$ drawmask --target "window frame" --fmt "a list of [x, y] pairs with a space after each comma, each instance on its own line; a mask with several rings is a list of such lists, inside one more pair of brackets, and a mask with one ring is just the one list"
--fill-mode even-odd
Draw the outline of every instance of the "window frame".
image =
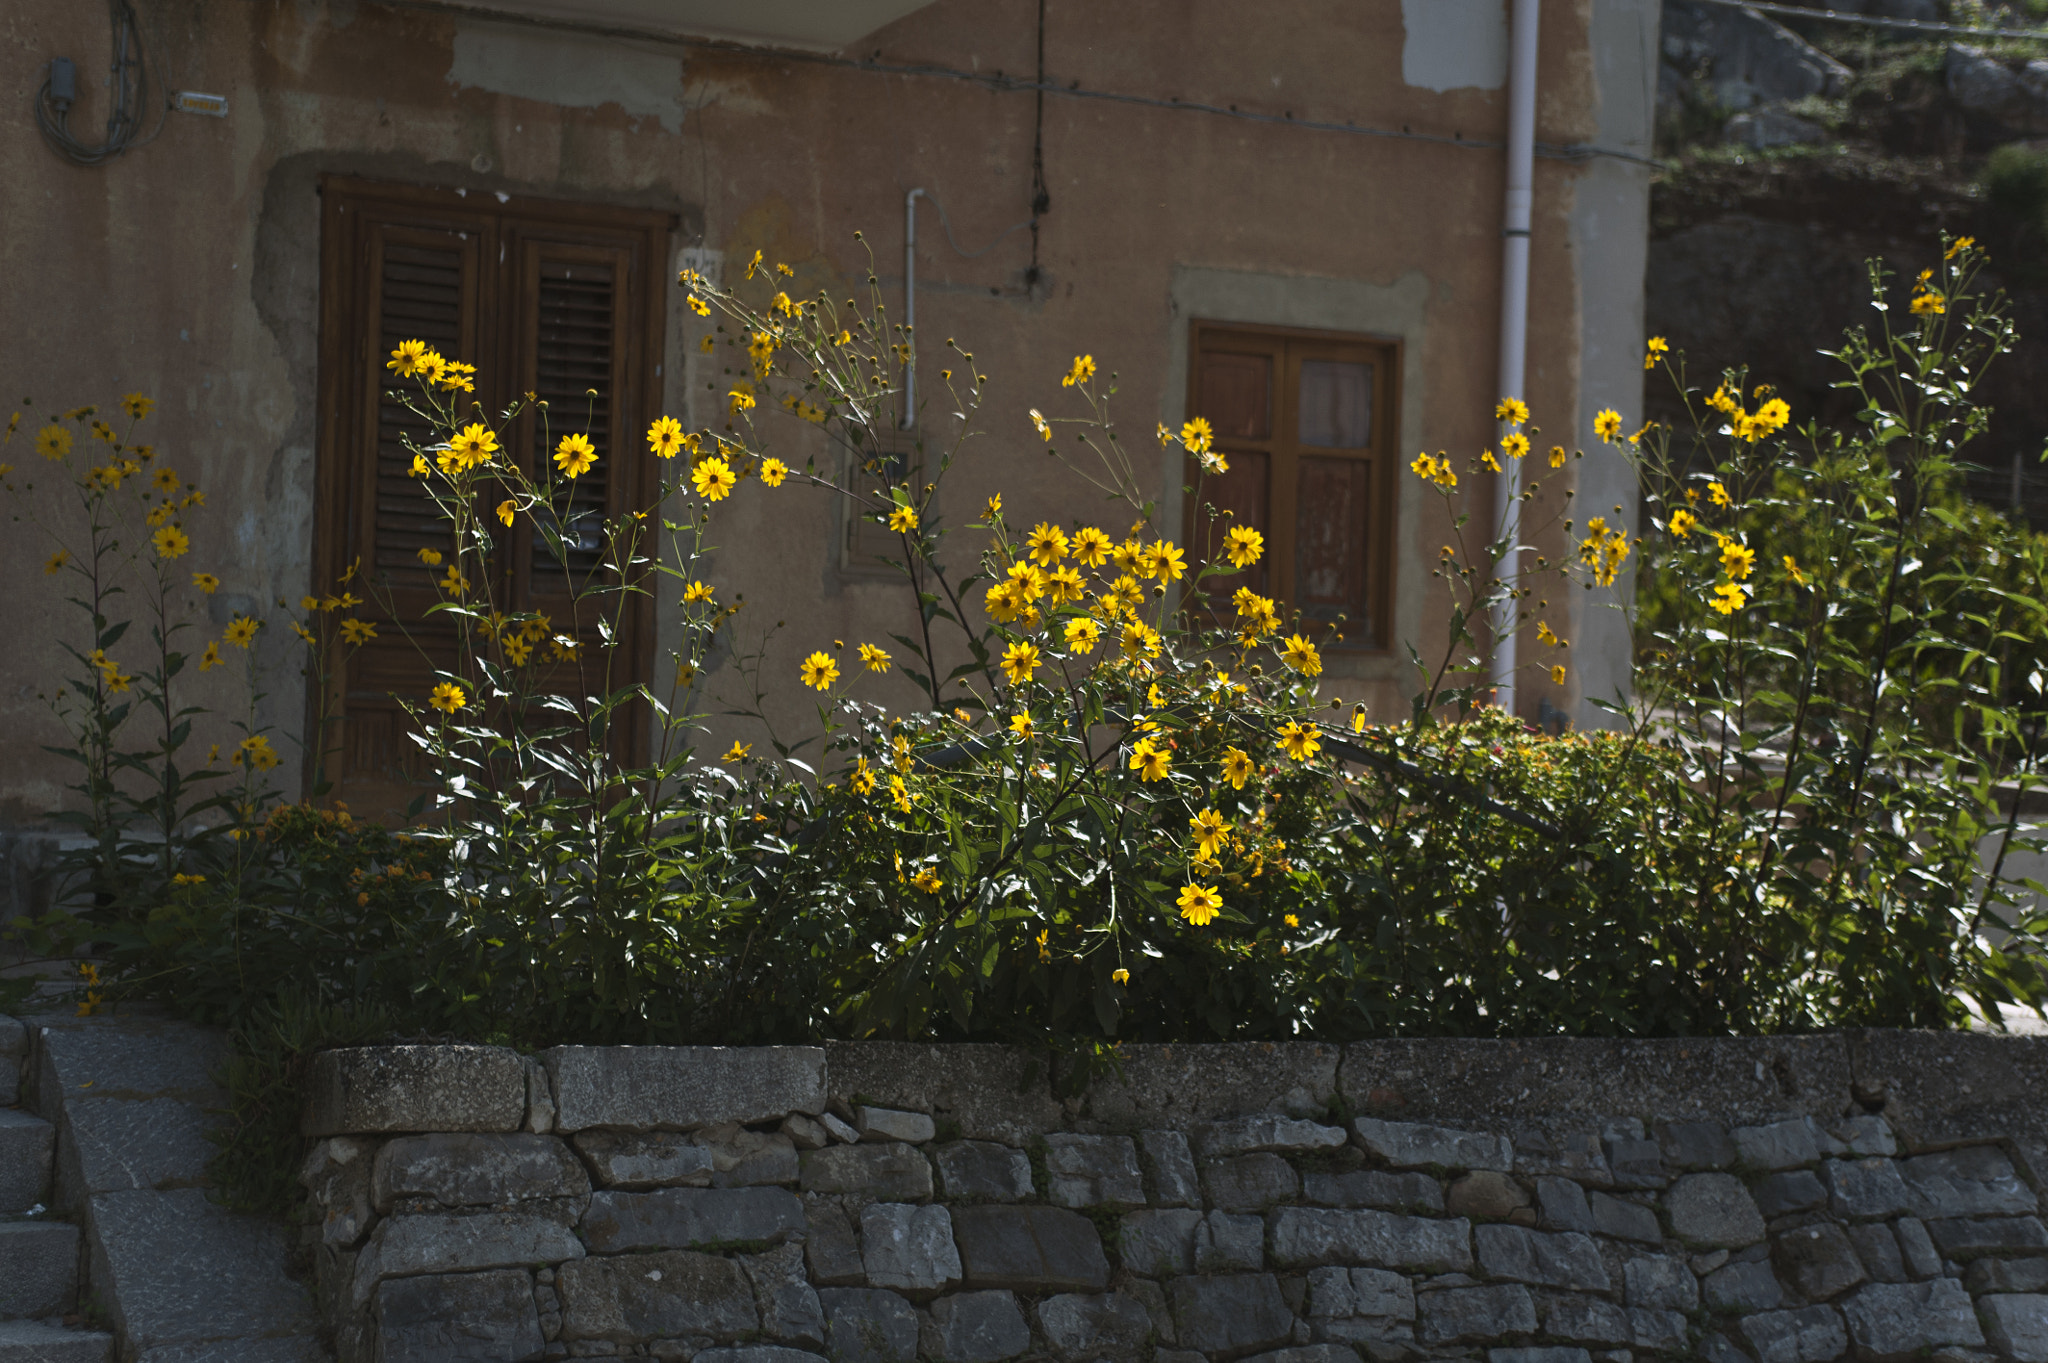
[[[1190, 322], [1184, 419], [1202, 415], [1202, 373], [1205, 356], [1229, 352], [1234, 339], [1238, 353], [1260, 352], [1272, 357], [1268, 436], [1263, 441], [1217, 437], [1216, 447], [1228, 457], [1234, 452], [1264, 454], [1268, 461], [1265, 538], [1266, 590], [1289, 620], [1296, 610], [1300, 471], [1302, 458], [1332, 458], [1368, 464], [1364, 602], [1374, 637], [1362, 639], [1358, 620], [1347, 620], [1340, 633], [1333, 625], [1305, 624], [1305, 631], [1324, 648], [1366, 657], [1392, 653], [1398, 453], [1405, 344], [1396, 336], [1198, 318]], [[1302, 446], [1299, 437], [1299, 377], [1304, 359], [1366, 359], [1374, 365], [1370, 444], [1355, 450]], [[1200, 461], [1184, 457], [1183, 535], [1193, 563], [1206, 562], [1208, 533], [1199, 522], [1203, 503]]]

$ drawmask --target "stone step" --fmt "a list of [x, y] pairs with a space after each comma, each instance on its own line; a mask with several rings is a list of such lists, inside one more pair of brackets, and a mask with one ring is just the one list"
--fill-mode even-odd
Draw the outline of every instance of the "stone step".
[[31, 1320], [0, 1321], [0, 1363], [113, 1363], [114, 1341], [112, 1335], [103, 1332], [66, 1329]]
[[51, 1185], [55, 1130], [51, 1123], [20, 1109], [0, 1107], [0, 1214], [18, 1214], [48, 1203]]
[[71, 1311], [76, 1303], [79, 1256], [79, 1230], [75, 1225], [54, 1221], [0, 1222], [0, 1317], [33, 1318], [61, 1315]]

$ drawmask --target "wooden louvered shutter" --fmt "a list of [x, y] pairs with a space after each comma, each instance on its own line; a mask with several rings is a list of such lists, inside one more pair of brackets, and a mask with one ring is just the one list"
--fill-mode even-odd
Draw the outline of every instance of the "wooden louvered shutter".
[[[653, 483], [641, 438], [657, 399], [667, 215], [384, 186], [334, 177], [324, 182], [321, 376], [321, 462], [316, 497], [315, 592], [329, 592], [352, 562], [391, 604], [388, 613], [373, 603], [356, 613], [377, 625], [378, 639], [348, 655], [329, 687], [328, 769], [337, 795], [365, 814], [393, 817], [417, 791], [416, 753], [398, 697], [423, 698], [436, 668], [455, 668], [456, 634], [427, 611], [440, 598], [420, 549], [451, 550], [447, 528], [410, 466], [405, 438], [426, 444], [427, 424], [384, 394], [395, 385], [382, 363], [401, 341], [417, 338], [478, 367], [476, 392], [463, 398], [493, 415], [527, 391], [548, 403], [545, 416], [531, 409], [500, 434], [507, 453], [538, 475], [549, 467], [554, 442], [570, 430], [587, 433], [601, 457], [573, 486], [568, 528], [580, 543], [562, 564], [522, 528], [493, 569], [492, 595], [506, 610], [539, 610], [595, 646], [596, 619], [571, 619], [573, 590], [599, 578], [602, 519], [637, 507]], [[652, 630], [643, 598], [614, 618], [621, 628], [606, 676], [590, 676], [579, 690], [620, 685], [644, 675]], [[625, 731], [619, 756], [629, 760], [642, 735]]]

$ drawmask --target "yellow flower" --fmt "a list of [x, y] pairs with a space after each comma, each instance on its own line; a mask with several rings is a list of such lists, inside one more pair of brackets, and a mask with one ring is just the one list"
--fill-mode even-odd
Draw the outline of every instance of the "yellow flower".
[[1753, 569], [1755, 554], [1753, 550], [1731, 539], [1722, 539], [1720, 559], [1723, 569], [1731, 579], [1739, 581], [1748, 577]]
[[738, 417], [741, 413], [756, 408], [757, 402], [751, 383], [742, 380], [737, 382], [727, 395], [730, 416]]
[[1668, 528], [1671, 534], [1678, 538], [1687, 538], [1690, 532], [1698, 523], [1697, 517], [1688, 509], [1680, 508], [1674, 512], [1669, 521]]
[[1554, 631], [1547, 621], [1540, 621], [1538, 627], [1538, 637], [1540, 642], [1547, 646], [1555, 647], [1562, 645], [1562, 640]]
[[375, 627], [371, 623], [355, 618], [350, 618], [342, 621], [339, 628], [346, 642], [352, 645], [359, 646], [376, 637]]
[[168, 494], [175, 492], [180, 485], [180, 480], [177, 474], [166, 466], [158, 469], [152, 478], [152, 485], [157, 491]]
[[1720, 481], [1709, 481], [1708, 488], [1709, 500], [1715, 505], [1725, 507], [1731, 505], [1731, 496]]
[[1224, 548], [1225, 555], [1233, 567], [1240, 569], [1246, 568], [1256, 563], [1263, 554], [1263, 537], [1260, 531], [1247, 526], [1233, 526], [1226, 534]]
[[147, 417], [155, 405], [154, 401], [140, 392], [134, 392], [121, 398], [121, 405], [132, 418], [139, 420]]
[[1807, 584], [1807, 578], [1791, 555], [1784, 555], [1783, 560], [1785, 568], [1796, 584], [1803, 586]]
[[1091, 355], [1076, 356], [1069, 371], [1061, 380], [1063, 386], [1073, 387], [1084, 383], [1091, 379], [1097, 370]]
[[1030, 533], [1026, 540], [1026, 546], [1032, 559], [1041, 565], [1049, 566], [1067, 556], [1070, 542], [1064, 532], [1050, 523], [1040, 522]]
[[901, 534], [915, 533], [918, 526], [918, 516], [914, 509], [907, 507], [898, 507], [888, 516], [888, 528], [893, 532]]
[[446, 362], [438, 378], [439, 387], [444, 391], [474, 392], [473, 378], [476, 372], [475, 366], [460, 362]]
[[1002, 499], [1000, 494], [990, 496], [986, 504], [981, 519], [986, 522], [992, 523], [1000, 517], [1002, 510]]
[[709, 304], [697, 296], [693, 294], [687, 297], [687, 304], [691, 311], [699, 316], [709, 316], [711, 311]]
[[424, 341], [415, 339], [404, 341], [390, 353], [391, 357], [385, 366], [402, 378], [410, 377], [422, 370], [425, 359], [431, 352]]
[[235, 616], [224, 630], [223, 640], [234, 646], [246, 649], [253, 642], [261, 623], [246, 616]]
[[692, 482], [699, 494], [708, 501], [715, 502], [721, 500], [730, 493], [737, 482], [737, 478], [730, 466], [721, 457], [713, 456], [699, 461], [691, 471]]
[[417, 556], [421, 563], [429, 567], [441, 565], [443, 557], [440, 552], [431, 548], [423, 548], [417, 551]]
[[1185, 572], [1185, 552], [1172, 543], [1164, 540], [1154, 542], [1148, 551], [1155, 571], [1147, 576], [1157, 575], [1162, 581], [1171, 582], [1180, 580]]
[[449, 564], [443, 578], [438, 585], [444, 591], [452, 595], [462, 595], [470, 588], [466, 576], [462, 575], [454, 564]]
[[1217, 811], [1205, 808], [1189, 819], [1191, 831], [1198, 844], [1200, 857], [1213, 860], [1228, 833], [1230, 826]]
[[1530, 416], [1529, 408], [1520, 398], [1504, 397], [1497, 403], [1494, 414], [1497, 421], [1519, 426], [1526, 423]]
[[1730, 615], [1745, 604], [1745, 593], [1740, 586], [1732, 582], [1718, 584], [1714, 589], [1709, 603], [1714, 610], [1723, 615]]
[[1565, 682], [1566, 668], [1561, 664], [1551, 666], [1550, 673], [1554, 684], [1561, 685]]
[[771, 457], [763, 461], [759, 471], [762, 482], [770, 488], [776, 488], [782, 485], [789, 473], [787, 465], [779, 459]]
[[160, 557], [167, 560], [179, 557], [188, 551], [190, 546], [190, 538], [175, 525], [166, 525], [156, 531], [152, 539]]
[[516, 502], [509, 498], [501, 502], [495, 509], [495, 514], [502, 524], [509, 528], [514, 522], [516, 509]]
[[1051, 427], [1038, 409], [1032, 407], [1028, 413], [1033, 425], [1036, 430], [1046, 442], [1050, 442], [1053, 436], [1053, 432]]
[[1036, 736], [1031, 715], [1027, 713], [1020, 713], [1011, 717], [1009, 728], [1017, 736], [1027, 740]]
[[554, 461], [563, 474], [571, 478], [576, 478], [589, 470], [598, 460], [592, 443], [583, 433], [564, 435], [554, 454]]
[[1519, 432], [1508, 434], [1501, 442], [1504, 451], [1516, 459], [1524, 458], [1530, 451], [1530, 441], [1526, 435]]
[[1111, 977], [1114, 982], [1121, 985], [1128, 984], [1130, 977], [1130, 973], [1127, 969], [1119, 968], [1112, 972]]
[[1351, 720], [1352, 731], [1356, 734], [1362, 734], [1367, 726], [1367, 706], [1361, 702], [1354, 707]]
[[60, 460], [70, 452], [73, 444], [73, 437], [70, 431], [59, 425], [51, 424], [41, 428], [36, 436], [35, 447], [39, 454], [50, 460]]
[[1947, 249], [1944, 256], [1944, 260], [1951, 260], [1959, 254], [1975, 246], [1974, 236], [1963, 236], [1956, 239]]
[[682, 599], [685, 604], [693, 604], [697, 602], [708, 602], [712, 600], [714, 594], [713, 589], [706, 583], [694, 580], [686, 586]]
[[424, 456], [416, 453], [408, 470], [408, 476], [419, 478], [424, 478], [430, 475], [431, 467]]
[[1479, 457], [1482, 464], [1491, 471], [1497, 473], [1502, 472], [1502, 467], [1490, 450], [1483, 450]]
[[872, 793], [877, 784], [877, 778], [866, 757], [862, 756], [858, 759], [856, 767], [849, 777], [849, 785], [856, 795], [864, 797]]
[[44, 565], [44, 571], [46, 575], [54, 574], [60, 571], [70, 559], [68, 551], [59, 549]]
[[1297, 633], [1287, 640], [1282, 651], [1282, 660], [1289, 668], [1306, 676], [1319, 676], [1323, 669], [1319, 653], [1312, 643], [1303, 636]]
[[301, 623], [294, 621], [292, 627], [296, 635], [306, 644], [317, 647], [318, 643], [316, 636]]
[[1647, 341], [1644, 367], [1646, 371], [1654, 368], [1658, 361], [1667, 353], [1669, 348], [1666, 340], [1661, 337], [1652, 337]]
[[859, 659], [869, 672], [880, 674], [886, 673], [891, 665], [891, 655], [879, 647], [862, 642], [858, 649]]
[[1910, 311], [1915, 315], [1943, 315], [1946, 311], [1946, 300], [1942, 293], [1929, 289], [1913, 295], [1910, 305]]
[[938, 894], [943, 887], [943, 883], [933, 868], [926, 868], [911, 878], [910, 884], [928, 894]]
[[192, 584], [206, 594], [211, 595], [216, 591], [220, 584], [220, 580], [214, 574], [203, 572], [195, 572], [192, 576]]
[[1306, 760], [1320, 750], [1319, 729], [1312, 722], [1306, 725], [1291, 721], [1283, 726], [1279, 734], [1280, 744], [1287, 755], [1297, 761]]
[[[770, 302], [771, 309], [778, 314], [786, 317], [794, 315], [796, 307], [786, 292], [778, 290]], [[787, 276], [794, 274], [787, 266], [778, 264], [776, 268], [779, 273]]]
[[434, 688], [429, 698], [429, 705], [451, 715], [464, 706], [467, 698], [463, 688], [452, 683], [442, 682]]
[[805, 686], [821, 691], [829, 690], [838, 677], [839, 671], [836, 661], [823, 651], [817, 651], [808, 656], [800, 666], [800, 679]]
[[722, 759], [726, 763], [736, 763], [747, 760], [750, 756], [751, 746], [735, 740]]
[[1247, 753], [1233, 746], [1227, 747], [1222, 762], [1222, 771], [1225, 778], [1235, 790], [1242, 790], [1246, 782], [1256, 771], [1256, 767]]
[[449, 442], [449, 450], [464, 468], [472, 468], [488, 462], [499, 447], [496, 435], [483, 423], [471, 423]]
[[1752, 419], [1752, 427], [1761, 435], [1770, 435], [1787, 424], [1790, 418], [1790, 407], [1782, 398], [1774, 398], [1762, 404]]
[[901, 775], [893, 775], [888, 779], [892, 799], [898, 810], [906, 814], [912, 812], [912, 802], [906, 785]]
[[1029, 678], [1040, 661], [1039, 649], [1032, 643], [1020, 641], [1012, 644], [1006, 648], [1001, 665], [1004, 674], [1013, 686], [1022, 685]]
[[1162, 642], [1158, 633], [1141, 621], [1131, 621], [1124, 626], [1120, 638], [1121, 649], [1126, 657], [1156, 658], [1162, 651]]
[[1549, 454], [1549, 467], [1554, 468], [1563, 468], [1567, 460], [1567, 454], [1562, 446], [1554, 446]]
[[1092, 653], [1099, 643], [1102, 629], [1093, 619], [1077, 618], [1069, 622], [1065, 629], [1065, 641], [1070, 654], [1081, 655]]
[[1222, 901], [1219, 894], [1209, 888], [1190, 883], [1185, 885], [1178, 895], [1177, 902], [1182, 918], [1197, 927], [1206, 926], [1219, 915]]
[[[1612, 408], [1602, 409], [1596, 416], [1594, 423], [1595, 434], [1603, 441], [1612, 442], [1620, 435], [1622, 427], [1622, 419], [1618, 411]], [[1561, 462], [1553, 454], [1553, 466], [1561, 466]]]
[[1170, 756], [1168, 750], [1147, 736], [1133, 745], [1129, 761], [1129, 768], [1139, 772], [1142, 780], [1148, 782], [1166, 778], [1170, 769]]
[[684, 445], [684, 432], [681, 424], [672, 417], [664, 415], [651, 424], [646, 435], [650, 448], [657, 456], [664, 459], [673, 458]]
[[233, 763], [246, 765], [258, 770], [268, 770], [278, 765], [279, 759], [266, 738], [261, 735], [254, 735], [244, 739], [230, 759]]
[[757, 249], [744, 269], [744, 277], [750, 281], [763, 262], [763, 254], [761, 250]]
[[532, 652], [532, 645], [521, 639], [506, 636], [500, 640], [504, 654], [513, 666], [518, 667], [525, 666]]

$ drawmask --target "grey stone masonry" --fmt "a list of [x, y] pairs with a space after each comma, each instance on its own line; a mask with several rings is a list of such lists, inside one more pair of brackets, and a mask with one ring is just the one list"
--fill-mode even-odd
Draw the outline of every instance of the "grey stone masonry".
[[[1039, 1056], [999, 1047], [845, 1042], [816, 1048], [562, 1047], [531, 1060], [485, 1047], [371, 1047], [325, 1058], [301, 1239], [338, 1362], [637, 1357], [719, 1363], [1635, 1363], [1691, 1358], [1730, 1363], [2048, 1363], [2048, 1237], [2040, 1195], [2048, 1169], [2048, 1041], [1873, 1032], [1847, 1037], [1693, 1038], [1663, 1043], [1542, 1039], [1120, 1048], [1120, 1069], [1075, 1096], [1056, 1089]], [[199, 1089], [75, 1097], [53, 1134], [58, 1178], [112, 1225], [120, 1197], [204, 1196], [187, 1178], [210, 1100]], [[61, 1257], [66, 1228], [27, 1220], [0, 1228], [0, 1303], [42, 1306], [100, 1286], [41, 1272]], [[175, 1322], [132, 1363], [179, 1363], [204, 1311], [139, 1285], [113, 1307]], [[164, 1265], [181, 1263], [163, 1236], [145, 1242]], [[276, 1348], [262, 1340], [236, 1357], [270, 1363]], [[129, 1150], [151, 1129], [164, 1137], [144, 1156]], [[23, 1122], [23, 1144], [52, 1137]]]

